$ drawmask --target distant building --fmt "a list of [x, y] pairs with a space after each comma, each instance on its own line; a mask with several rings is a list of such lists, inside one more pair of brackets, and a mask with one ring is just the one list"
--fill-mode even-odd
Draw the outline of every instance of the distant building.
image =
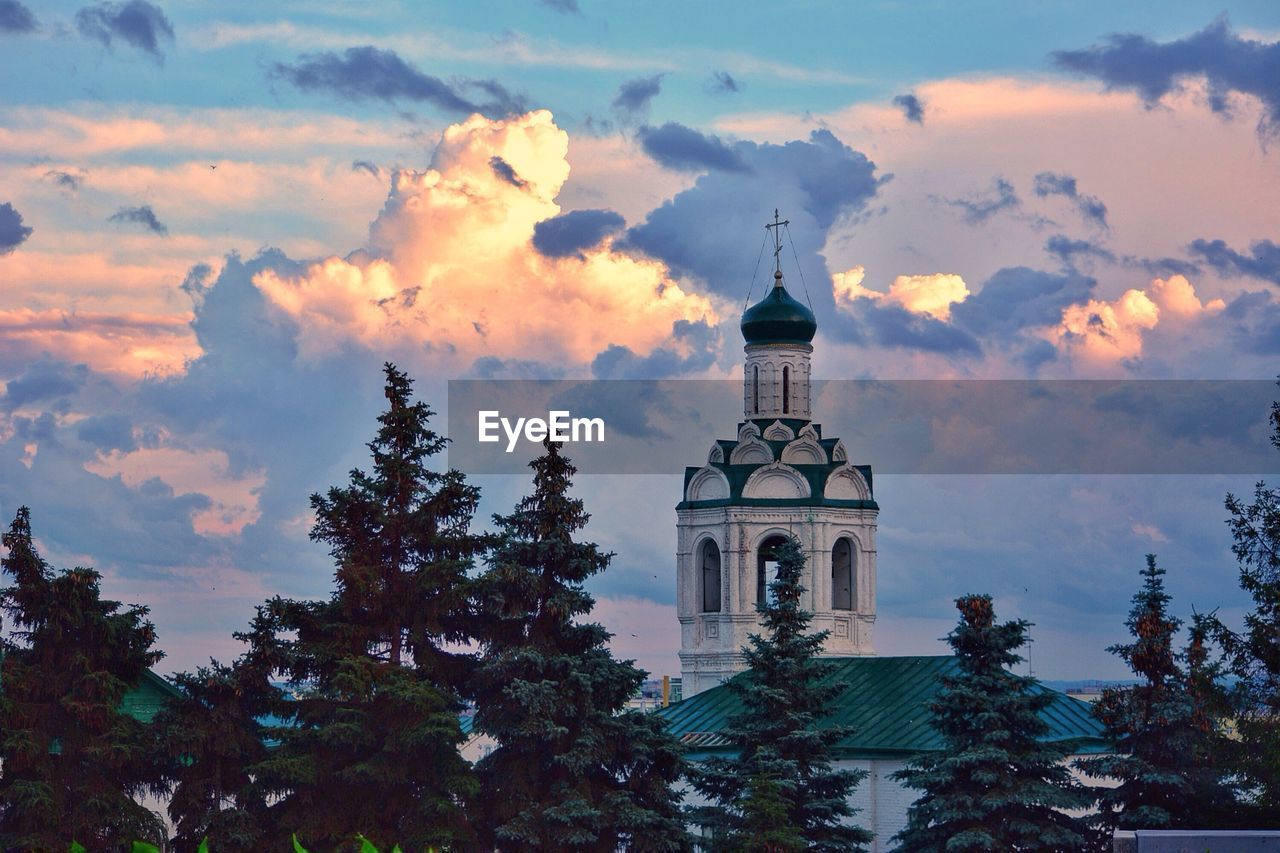
[[[685, 700], [659, 711], [695, 760], [732, 751], [722, 733], [741, 706], [725, 682], [747, 668], [742, 649], [762, 627], [755, 605], [764, 599], [776, 571], [771, 550], [786, 537], [797, 539], [806, 558], [804, 607], [814, 613], [813, 629], [830, 631], [822, 653], [836, 665], [832, 680], [844, 684], [825, 725], [851, 726], [853, 732], [835, 747], [836, 764], [869, 772], [852, 797], [858, 823], [875, 833], [872, 851], [887, 850], [918, 793], [889, 778], [912, 757], [941, 747], [942, 741], [931, 725], [927, 702], [940, 688], [937, 676], [957, 670], [956, 658], [945, 656], [875, 657], [872, 632], [876, 618], [876, 533], [879, 508], [873, 496], [871, 467], [851, 464], [846, 446], [811, 420], [810, 358], [818, 321], [811, 310], [788, 294], [779, 268], [769, 293], [742, 315], [741, 326], [745, 341], [743, 415], [735, 439], [716, 441], [702, 466], [686, 468], [682, 499], [677, 506], [677, 608]], [[1050, 729], [1048, 739], [1065, 743], [1074, 755], [1104, 753], [1109, 747], [1087, 703], [1038, 685], [1054, 699], [1042, 715]]]

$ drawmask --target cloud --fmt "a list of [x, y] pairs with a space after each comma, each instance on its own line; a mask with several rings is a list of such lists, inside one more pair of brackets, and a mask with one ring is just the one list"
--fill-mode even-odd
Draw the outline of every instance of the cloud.
[[[380, 49], [372, 46], [347, 48], [341, 54], [331, 51], [302, 54], [294, 64], [276, 62], [271, 67], [268, 75], [274, 79], [282, 79], [305, 92], [328, 92], [347, 100], [378, 99], [388, 101], [406, 100], [431, 104], [444, 111], [457, 114], [479, 113], [494, 117], [523, 112], [524, 101], [493, 80], [470, 79], [451, 84], [423, 72], [391, 50]], [[463, 94], [468, 88], [489, 97], [487, 101], [478, 101]]]
[[914, 93], [899, 94], [892, 99], [892, 103], [901, 109], [906, 120], [919, 125], [923, 125], [925, 105]]
[[[591, 365], [592, 376], [598, 379], [644, 379], [676, 377], [703, 372], [713, 365], [720, 350], [721, 340], [717, 329], [704, 321], [678, 320], [672, 326], [671, 344], [656, 348], [647, 355], [639, 356], [627, 346], [612, 345], [597, 355]], [[611, 409], [607, 405], [602, 410]]]
[[518, 188], [523, 188], [527, 186], [526, 182], [522, 180], [511, 165], [498, 155], [495, 155], [490, 158], [489, 164], [494, 174], [511, 185]]
[[38, 27], [38, 23], [32, 12], [18, 0], [0, 0], [0, 33], [13, 34], [22, 34], [32, 32]]
[[144, 447], [131, 450], [110, 450], [85, 463], [84, 470], [103, 478], [118, 477], [132, 489], [153, 489], [157, 482], [171, 490], [174, 496], [196, 495], [203, 499], [194, 504], [191, 520], [195, 533], [208, 536], [230, 536], [240, 533], [244, 527], [257, 521], [262, 516], [258, 503], [258, 493], [266, 483], [266, 473], [260, 470], [235, 472], [227, 452], [212, 449], [192, 450], [179, 447]]
[[167, 226], [160, 222], [149, 204], [133, 207], [120, 207], [117, 212], [108, 217], [109, 222], [141, 224], [154, 234], [165, 236], [169, 234]]
[[1191, 252], [1200, 256], [1221, 275], [1230, 277], [1247, 276], [1280, 284], [1280, 245], [1270, 240], [1258, 240], [1251, 243], [1247, 254], [1232, 249], [1221, 239], [1210, 241], [1196, 239], [1188, 246]]
[[44, 173], [44, 178], [52, 182], [60, 188], [73, 193], [78, 191], [83, 186], [84, 180], [84, 174], [73, 174], [67, 171], [61, 170], [50, 170]]
[[989, 278], [975, 294], [950, 308], [956, 323], [982, 337], [1013, 338], [1023, 330], [1059, 324], [1065, 308], [1088, 301], [1096, 284], [1095, 280], [1075, 272], [1051, 273], [1023, 267], [1007, 267], [999, 270]]
[[625, 243], [661, 260], [679, 274], [697, 277], [714, 293], [741, 303], [764, 235], [762, 227], [777, 207], [791, 222], [789, 231], [795, 254], [785, 250], [783, 258], [788, 287], [802, 300], [807, 290], [821, 319], [820, 332], [841, 339], [853, 339], [857, 333], [847, 315], [836, 312], [824, 250], [830, 230], [836, 222], [861, 213], [888, 177], [876, 175], [876, 165], [826, 130], [816, 130], [805, 140], [794, 140], [781, 144], [738, 141], [733, 150], [747, 167], [744, 171], [713, 170], [700, 175], [692, 185], [649, 212], [644, 221], [626, 232]]
[[1203, 313], [1216, 314], [1224, 310], [1225, 304], [1223, 299], [1214, 299], [1206, 303], [1202, 302], [1189, 280], [1184, 275], [1173, 275], [1166, 279], [1155, 278], [1150, 284], [1150, 296], [1160, 308], [1166, 317], [1171, 315], [1183, 318], [1197, 317]]
[[1104, 203], [1096, 197], [1082, 194], [1078, 190], [1076, 179], [1070, 175], [1047, 172], [1040, 172], [1034, 178], [1034, 191], [1037, 196], [1044, 198], [1056, 195], [1064, 197], [1072, 201], [1083, 218], [1105, 229], [1109, 228], [1107, 220], [1107, 209]]
[[637, 135], [645, 152], [664, 167], [678, 171], [691, 171], [716, 170], [736, 172], [746, 171], [747, 167], [738, 153], [715, 136], [708, 136], [674, 122], [668, 122], [658, 128], [646, 127], [639, 128]]
[[949, 321], [951, 304], [963, 301], [971, 294], [962, 277], [956, 274], [942, 273], [927, 275], [899, 275], [891, 283], [887, 293], [866, 288], [862, 285], [865, 275], [864, 267], [856, 266], [847, 271], [833, 275], [833, 286], [837, 303], [851, 304], [858, 299], [869, 299], [884, 305], [895, 305], [913, 313], [925, 314], [942, 321]]
[[23, 374], [7, 382], [2, 400], [6, 408], [12, 410], [32, 403], [45, 401], [70, 395], [84, 384], [88, 371], [87, 365], [81, 364], [74, 365], [51, 358], [48, 354], [44, 354], [36, 361], [30, 364]]
[[1095, 258], [1112, 264], [1116, 259], [1114, 253], [1099, 245], [1089, 241], [1072, 239], [1060, 234], [1051, 236], [1046, 242], [1044, 247], [1046, 252], [1060, 259], [1065, 267], [1075, 268], [1075, 260], [1077, 256]]
[[1235, 92], [1256, 97], [1264, 104], [1265, 112], [1258, 129], [1261, 135], [1273, 135], [1280, 123], [1280, 42], [1242, 38], [1233, 32], [1226, 17], [1222, 16], [1200, 31], [1183, 38], [1160, 43], [1138, 34], [1114, 34], [1102, 44], [1079, 50], [1065, 50], [1052, 53], [1053, 61], [1061, 68], [1102, 80], [1108, 88], [1133, 90], [1150, 106], [1179, 90], [1187, 78], [1202, 77], [1207, 81], [1208, 104], [1213, 112], [1226, 116], [1231, 114], [1230, 94]]
[[611, 104], [614, 110], [626, 119], [637, 119], [647, 114], [650, 103], [661, 91], [661, 84], [664, 72], [649, 76], [636, 78], [625, 82], [620, 85]]
[[611, 210], [595, 209], [583, 209], [560, 214], [535, 224], [532, 241], [535, 248], [545, 256], [552, 257], [581, 256], [583, 250], [598, 246], [605, 238], [622, 230], [625, 226], [625, 221], [621, 215]]
[[164, 58], [160, 45], [163, 40], [173, 41], [175, 37], [173, 25], [159, 7], [143, 0], [129, 0], [124, 3], [101, 2], [78, 10], [75, 17], [76, 27], [82, 36], [99, 41], [109, 50], [117, 39], [153, 56], [159, 64]]
[[[644, 355], [669, 340], [676, 322], [714, 319], [710, 301], [680, 288], [660, 262], [614, 251], [607, 243], [583, 246], [564, 256], [548, 256], [534, 247], [537, 226], [561, 213], [555, 199], [568, 175], [568, 138], [546, 111], [498, 121], [474, 116], [445, 130], [428, 170], [398, 170], [385, 206], [370, 230], [370, 249], [344, 258], [334, 256], [284, 269], [267, 264], [252, 279], [273, 308], [299, 327], [298, 341], [303, 358], [314, 359], [357, 342], [386, 352], [431, 353], [434, 364], [471, 365], [477, 358], [526, 359], [534, 352], [545, 362], [584, 365], [613, 343]], [[542, 243], [568, 242], [587, 225], [607, 224], [608, 217], [595, 214], [543, 229]], [[522, 183], [518, 186], [493, 167], [498, 157]]]
[[198, 354], [199, 349], [191, 331], [189, 314], [159, 316], [136, 313], [72, 312], [56, 309], [13, 309], [0, 311], [0, 353], [8, 360], [20, 361], [40, 358], [43, 353], [56, 353], [66, 360], [88, 363], [97, 372], [134, 377], [171, 373], [181, 369], [186, 361]]
[[710, 77], [705, 85], [706, 90], [713, 94], [729, 94], [741, 92], [744, 85], [732, 76], [728, 71], [717, 70], [712, 72]]
[[1142, 355], [1143, 331], [1153, 329], [1159, 321], [1160, 309], [1142, 290], [1130, 289], [1115, 301], [1091, 300], [1083, 304], [1070, 305], [1063, 311], [1062, 320], [1053, 333], [1060, 346], [1088, 361], [1101, 362], [1131, 361]]
[[1021, 203], [1015, 192], [1013, 185], [1002, 177], [997, 176], [993, 182], [991, 194], [967, 198], [939, 199], [944, 203], [961, 211], [964, 221], [970, 224], [982, 224], [1002, 211], [1011, 211], [1019, 208]]
[[7, 202], [0, 205], [0, 256], [11, 253], [33, 233], [33, 228], [25, 225], [21, 214], [11, 204]]
[[548, 9], [563, 14], [581, 14], [581, 10], [578, 4], [577, 0], [538, 0], [539, 4]]
[[106, 452], [117, 451], [128, 453], [136, 449], [137, 445], [133, 432], [133, 426], [130, 417], [120, 413], [108, 413], [99, 415], [92, 415], [76, 423], [76, 433], [77, 437], [93, 446], [97, 450]]
[[381, 178], [381, 169], [374, 163], [370, 161], [357, 159], [352, 161], [351, 166], [351, 171], [362, 171], [370, 175], [375, 178]]

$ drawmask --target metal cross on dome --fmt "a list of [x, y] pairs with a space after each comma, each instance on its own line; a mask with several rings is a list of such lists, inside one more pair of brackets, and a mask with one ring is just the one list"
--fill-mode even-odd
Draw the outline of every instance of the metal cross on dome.
[[774, 221], [763, 226], [768, 230], [772, 230], [775, 246], [774, 257], [775, 255], [775, 285], [780, 286], [781, 282], [780, 257], [781, 247], [781, 226], [789, 226], [789, 220], [780, 220], [779, 211], [775, 209]]

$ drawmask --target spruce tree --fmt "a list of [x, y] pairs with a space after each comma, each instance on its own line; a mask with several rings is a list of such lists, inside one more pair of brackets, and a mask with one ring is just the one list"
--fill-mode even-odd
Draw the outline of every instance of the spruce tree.
[[469, 529], [480, 492], [457, 471], [437, 472], [428, 467], [429, 458], [444, 450], [448, 440], [428, 427], [432, 409], [411, 399], [411, 380], [391, 364], [385, 365], [387, 408], [371, 443], [372, 471], [352, 470], [349, 485], [310, 499], [316, 518], [312, 539], [327, 543], [337, 564], [334, 593], [325, 601], [272, 600], [268, 602], [292, 695], [276, 709], [285, 722], [271, 732], [280, 744], [250, 770], [269, 798], [270, 845], [287, 844], [293, 832], [307, 845], [329, 850], [358, 846], [358, 835], [381, 847], [465, 846], [471, 837], [462, 804], [475, 785], [470, 767], [457, 750], [462, 741], [459, 692], [468, 675], [471, 657], [453, 646], [468, 638], [468, 571], [486, 541]]
[[[1239, 564], [1239, 586], [1253, 598], [1254, 608], [1245, 615], [1243, 629], [1238, 632], [1217, 621], [1214, 626], [1215, 638], [1222, 648], [1228, 671], [1236, 679], [1233, 700], [1239, 743], [1233, 763], [1247, 794], [1246, 803], [1255, 810], [1255, 825], [1280, 826], [1280, 490], [1258, 481], [1251, 504], [1228, 493], [1226, 500], [1235, 557]], [[1280, 449], [1280, 402], [1271, 409], [1272, 444]]]
[[473, 682], [476, 729], [494, 737], [498, 747], [477, 764], [482, 789], [473, 809], [486, 850], [683, 850], [689, 845], [673, 787], [684, 769], [679, 746], [656, 716], [624, 708], [646, 676], [630, 662], [615, 660], [607, 646], [610, 635], [600, 624], [581, 621], [595, 605], [583, 582], [607, 568], [612, 555], [574, 537], [589, 521], [582, 500], [568, 496], [575, 470], [556, 443], [546, 441], [546, 453], [532, 462], [535, 488], [509, 515], [494, 516], [498, 537], [478, 586], [483, 628], [481, 661]]
[[1232, 799], [1229, 790], [1211, 775], [1217, 728], [1210, 702], [1214, 679], [1208, 665], [1202, 628], [1193, 632], [1187, 655], [1193, 674], [1186, 672], [1180, 664], [1173, 643], [1182, 621], [1168, 614], [1169, 597], [1163, 586], [1164, 570], [1157, 566], [1155, 554], [1148, 554], [1142, 575], [1143, 585], [1135, 595], [1126, 624], [1134, 642], [1111, 646], [1108, 651], [1120, 657], [1140, 680], [1134, 685], [1107, 688], [1092, 709], [1114, 745], [1114, 753], [1081, 760], [1078, 765], [1091, 776], [1116, 780], [1118, 786], [1098, 788], [1098, 825], [1104, 829], [1156, 829], [1195, 826]]
[[1014, 674], [1009, 668], [1023, 659], [1014, 651], [1025, 645], [1028, 622], [1022, 619], [996, 625], [990, 596], [969, 594], [956, 600], [962, 618], [947, 638], [957, 657], [958, 673], [941, 676], [942, 690], [928, 703], [934, 726], [944, 742], [942, 750], [918, 756], [892, 777], [923, 793], [909, 809], [907, 826], [895, 837], [901, 851], [912, 853], [980, 851], [1071, 851], [1089, 849], [1088, 828], [1060, 811], [1086, 806], [1091, 798], [1073, 780], [1063, 761], [1067, 754], [1065, 745], [1041, 741], [1049, 727], [1039, 716], [1052, 700], [1050, 692], [1036, 690], [1033, 678]]
[[765, 631], [750, 636], [750, 645], [743, 650], [750, 670], [730, 681], [728, 686], [739, 698], [744, 709], [730, 719], [724, 734], [737, 755], [709, 758], [693, 771], [689, 781], [712, 805], [691, 808], [688, 816], [711, 834], [704, 844], [710, 850], [741, 851], [858, 850], [873, 839], [870, 833], [849, 821], [855, 813], [848, 799], [865, 772], [832, 768], [832, 746], [848, 734], [847, 728], [824, 725], [842, 685], [830, 681], [832, 665], [818, 659], [828, 632], [806, 633], [813, 614], [802, 608], [804, 557], [795, 539], [789, 539], [776, 550], [777, 576], [770, 584], [770, 597], [758, 607]]
[[285, 696], [271, 681], [274, 673], [285, 668], [281, 646], [275, 636], [276, 627], [270, 608], [261, 606], [248, 632], [236, 633], [236, 638], [249, 644], [249, 650], [230, 666], [214, 661], [192, 673], [180, 673], [173, 678], [183, 697], [171, 702], [155, 719], [162, 747], [169, 760], [169, 776], [173, 784], [168, 810], [176, 831], [173, 841], [183, 849], [195, 849], [203, 837], [215, 839], [217, 851], [260, 851], [267, 832], [267, 796], [254, 774], [254, 768], [266, 759], [272, 734], [269, 720], [280, 708]]
[[123, 697], [162, 656], [151, 648], [156, 637], [146, 609], [100, 598], [100, 573], [86, 567], [54, 572], [34, 548], [28, 508], [21, 507], [2, 541], [8, 552], [0, 566], [15, 584], [0, 591], [0, 608], [14, 627], [0, 652], [0, 849], [63, 850], [73, 840], [92, 849], [108, 849], [136, 839], [162, 840], [163, 828], [158, 817], [138, 803], [136, 797], [162, 790], [162, 777], [148, 727], [120, 710]]

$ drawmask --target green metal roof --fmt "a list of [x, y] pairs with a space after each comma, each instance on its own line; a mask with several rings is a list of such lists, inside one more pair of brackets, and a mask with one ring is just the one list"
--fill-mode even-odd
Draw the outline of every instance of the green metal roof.
[[[836, 758], [862, 758], [904, 756], [941, 749], [942, 737], [934, 730], [926, 704], [941, 688], [938, 675], [959, 673], [958, 659], [950, 656], [880, 656], [828, 658], [836, 665], [827, 680], [844, 684], [833, 704], [835, 711], [820, 726], [847, 726], [853, 730], [833, 748]], [[731, 746], [721, 733], [730, 718], [743, 710], [740, 700], [727, 685], [720, 685], [657, 712], [666, 720], [672, 733], [688, 746], [694, 759], [704, 754], [731, 751]], [[1040, 714], [1051, 730], [1045, 740], [1071, 743], [1074, 753], [1104, 752], [1109, 748], [1100, 723], [1093, 717], [1089, 704], [1036, 683], [1035, 692], [1051, 693], [1054, 701]]]
[[741, 318], [740, 327], [747, 344], [782, 343], [809, 344], [816, 334], [817, 324], [814, 314], [807, 306], [794, 299], [782, 285], [780, 275], [774, 287], [757, 303], [746, 310]]
[[143, 676], [138, 683], [126, 693], [121, 702], [121, 711], [143, 723], [151, 723], [158, 712], [168, 700], [181, 696], [180, 691], [165, 679], [148, 669], [144, 671]]

